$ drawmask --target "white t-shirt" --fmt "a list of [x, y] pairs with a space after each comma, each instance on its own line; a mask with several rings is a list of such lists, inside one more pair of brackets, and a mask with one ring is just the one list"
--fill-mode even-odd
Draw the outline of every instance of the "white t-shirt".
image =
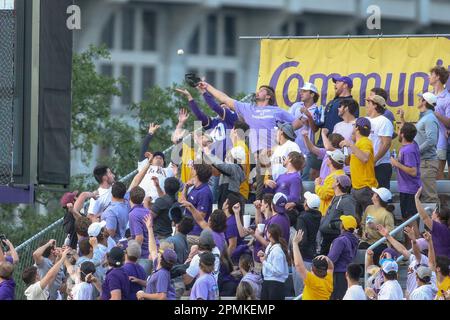
[[[153, 181], [152, 182], [152, 177], [158, 177], [160, 187], [164, 190], [164, 183], [167, 177], [173, 177], [173, 172], [170, 167], [164, 168], [157, 166], [149, 166], [149, 168], [142, 181], [139, 186], [145, 190], [145, 197], [151, 196], [153, 202], [159, 197], [158, 193]], [[146, 159], [138, 163], [138, 170], [140, 171], [147, 164], [148, 160]]]
[[409, 300], [434, 300], [435, 297], [438, 289], [434, 288], [432, 284], [426, 284], [428, 285], [423, 285], [419, 287], [418, 287], [413, 291], [412, 292], [409, 297]]
[[[310, 153], [310, 152], [306, 145], [304, 141], [303, 135], [300, 133], [304, 130], [307, 130], [309, 139], [314, 142], [314, 133], [309, 125], [308, 118], [306, 115], [301, 112], [301, 110], [304, 106], [304, 102], [296, 102], [290, 107], [289, 112], [291, 114], [297, 119], [301, 118], [302, 120], [306, 120], [305, 125], [295, 131], [297, 136], [295, 141], [299, 147], [302, 153], [306, 155]], [[312, 116], [316, 110], [318, 105], [314, 104], [308, 109]]]
[[[195, 278], [197, 277], [200, 271], [200, 256], [201, 255], [197, 254], [192, 259], [186, 271], [186, 272], [190, 277]], [[216, 247], [214, 247], [211, 253], [215, 255], [215, 260], [214, 271], [212, 274], [215, 278], [217, 282], [218, 280], [218, 276], [220, 268], [220, 250]]]
[[40, 281], [38, 281], [27, 288], [24, 293], [28, 301], [29, 300], [48, 300], [49, 296], [49, 292], [47, 288], [43, 289], [41, 287]]
[[282, 174], [284, 174], [287, 170], [283, 165], [283, 164], [290, 152], [295, 151], [301, 153], [299, 146], [294, 142], [288, 139], [283, 145], [279, 145], [275, 147], [274, 151], [271, 157], [271, 164], [272, 176], [274, 181]]
[[94, 300], [94, 286], [91, 284], [85, 282], [81, 282], [77, 284], [72, 288], [72, 294], [73, 300]]
[[[394, 129], [392, 122], [388, 119], [382, 115], [380, 115], [374, 118], [365, 117], [370, 120], [371, 124], [371, 132], [368, 138], [372, 141], [374, 149], [374, 155], [376, 155], [381, 147], [381, 137], [387, 137], [392, 138]], [[386, 163], [390, 163], [390, 151], [388, 150], [383, 156], [383, 157], [379, 159], [375, 165], [377, 166]]]
[[359, 285], [353, 285], [347, 289], [346, 293], [343, 298], [343, 300], [365, 300], [367, 299], [363, 288]]
[[99, 187], [101, 188], [98, 188], [99, 196], [97, 200], [96, 200], [92, 198], [91, 197], [88, 210], [88, 214], [93, 214], [97, 216], [100, 216], [103, 212], [109, 205], [111, 203], [112, 197], [112, 189], [111, 187], [107, 189], [103, 188]]
[[350, 122], [348, 123], [344, 121], [340, 121], [342, 122], [337, 123], [334, 127], [333, 133], [337, 133], [342, 135], [346, 141], [347, 140], [352, 141], [352, 135], [355, 121]]
[[383, 283], [385, 284], [382, 285], [378, 294], [378, 300], [403, 300], [403, 292], [401, 287], [397, 280], [390, 280]]
[[[429, 262], [428, 257], [422, 254], [421, 255], [421, 260], [419, 264], [414, 254], [411, 254], [409, 258], [408, 275], [407, 273], [406, 292], [408, 293], [412, 293], [417, 287], [416, 275], [416, 271], [419, 266], [429, 266]], [[433, 271], [432, 274], [431, 281], [431, 285], [435, 287], [437, 291], [436, 279], [436, 275]]]

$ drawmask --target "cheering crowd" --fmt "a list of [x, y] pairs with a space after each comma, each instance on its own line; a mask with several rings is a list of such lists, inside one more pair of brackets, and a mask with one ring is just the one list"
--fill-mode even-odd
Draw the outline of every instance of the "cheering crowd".
[[[189, 110], [181, 109], [172, 139], [175, 146], [170, 163], [163, 152], [151, 149], [151, 141], [160, 126], [151, 123], [138, 156], [138, 172], [129, 186], [116, 180], [111, 167], [99, 165], [92, 172], [99, 185], [95, 192], [67, 193], [61, 198], [61, 206], [65, 209], [64, 226], [67, 238], [63, 244], [50, 239], [33, 252], [34, 265], [23, 270], [22, 279], [14, 279], [13, 272], [19, 258], [12, 244], [4, 238], [0, 247], [0, 300], [15, 300], [15, 283], [22, 280], [26, 285], [25, 295], [28, 300], [162, 300], [166, 299], [215, 300], [221, 297], [235, 297], [240, 300], [279, 300], [295, 296], [305, 300], [450, 300], [450, 212], [445, 203], [438, 205], [430, 217], [421, 203], [439, 203], [435, 180], [444, 178], [445, 161], [450, 161], [450, 92], [444, 87], [450, 74], [444, 67], [431, 68], [429, 80], [433, 90], [419, 95], [419, 119], [406, 118], [402, 109], [397, 112], [399, 123], [387, 108], [388, 93], [381, 88], [372, 88], [366, 99], [367, 117], [359, 117], [359, 105], [351, 95], [353, 80], [346, 76], [335, 78], [335, 98], [325, 106], [318, 105], [319, 91], [313, 83], [305, 83], [299, 91], [300, 100], [287, 111], [276, 105], [274, 88], [261, 86], [250, 103], [236, 101], [203, 80], [195, 84], [205, 102], [218, 116], [210, 117], [203, 112], [187, 89], [176, 90], [188, 100]], [[403, 238], [395, 238], [388, 234], [395, 228], [394, 209], [390, 183], [393, 172], [396, 176], [401, 214], [404, 222], [418, 212], [425, 227], [425, 233], [415, 221], [405, 228]], [[387, 242], [368, 252], [366, 265], [354, 263], [359, 249], [366, 249], [384, 236]], [[399, 255], [408, 266], [405, 291], [399, 284]], [[201, 132], [184, 127], [191, 113], [202, 124]], [[302, 181], [312, 181], [315, 193], [305, 191]], [[397, 153], [392, 144], [397, 138], [401, 146]], [[362, 287], [360, 281], [367, 273], [369, 279]], [[245, 211], [250, 205], [254, 211], [254, 216]]]

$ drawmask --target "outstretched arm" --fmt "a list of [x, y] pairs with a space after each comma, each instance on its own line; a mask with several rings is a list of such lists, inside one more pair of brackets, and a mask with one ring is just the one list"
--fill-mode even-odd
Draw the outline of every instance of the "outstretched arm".
[[385, 227], [381, 225], [377, 225], [376, 230], [377, 228], [378, 233], [379, 233], [389, 241], [394, 248], [396, 250], [402, 254], [405, 258], [409, 259], [410, 255], [410, 253], [406, 248], [406, 247], [399, 242], [389, 234], [389, 230], [385, 228]]
[[200, 82], [199, 84], [200, 88], [208, 91], [214, 98], [223, 103], [227, 105], [230, 109], [235, 110], [235, 105], [234, 107], [235, 100], [231, 98], [226, 94], [218, 90], [211, 85], [205, 82]]
[[417, 192], [415, 196], [415, 201], [416, 207], [420, 216], [424, 223], [428, 228], [430, 230], [432, 230], [432, 226], [433, 224], [432, 220], [423, 207], [423, 206], [420, 200], [420, 196], [422, 191], [422, 187], [420, 187]]
[[145, 158], [145, 153], [148, 151], [149, 145], [155, 133], [160, 127], [160, 126], [153, 123], [151, 123], [149, 127], [148, 133], [144, 138], [141, 144], [140, 154], [139, 161], [143, 161], [146, 157]]
[[153, 227], [153, 220], [150, 214], [145, 217], [144, 221], [146, 225], [148, 233], [148, 240], [149, 254], [149, 258], [152, 262], [153, 261], [158, 257], [158, 251], [155, 238], [154, 236]]
[[200, 110], [199, 106], [193, 98], [189, 91], [185, 89], [176, 89], [177, 92], [183, 95], [188, 99], [188, 103], [191, 110], [194, 114], [198, 120], [202, 122], [202, 126], [206, 126], [208, 125], [210, 120], [208, 116]]
[[197, 224], [203, 229], [209, 229], [209, 226], [205, 219], [206, 214], [202, 212], [201, 212], [194, 207], [193, 204], [188, 201], [181, 201], [180, 204], [191, 212]]
[[302, 256], [299, 247], [299, 243], [302, 241], [303, 237], [303, 232], [302, 230], [298, 230], [294, 237], [292, 241], [293, 243], [293, 251], [294, 261], [295, 267], [301, 278], [304, 279], [306, 278], [308, 272], [304, 264]]
[[319, 148], [313, 144], [309, 138], [308, 133], [308, 131], [304, 130], [302, 130], [302, 134], [304, 139], [304, 141], [309, 151], [316, 155], [316, 156], [320, 156], [320, 148]]
[[71, 250], [72, 249], [68, 248], [64, 250], [64, 251], [57, 262], [53, 265], [47, 273], [40, 281], [40, 285], [42, 290], [43, 290], [48, 286], [53, 283], [53, 282], [56, 278], [59, 272], [62, 265], [66, 259], [67, 255]]
[[141, 170], [133, 179], [128, 189], [128, 191], [129, 191], [140, 184], [142, 181], [151, 165], [151, 162], [153, 158], [153, 155], [147, 151], [148, 161], [144, 167]]

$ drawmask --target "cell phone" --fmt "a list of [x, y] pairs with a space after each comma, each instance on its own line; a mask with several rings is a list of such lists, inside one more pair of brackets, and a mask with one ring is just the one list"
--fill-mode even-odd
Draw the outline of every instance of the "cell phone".
[[3, 252], [5, 252], [9, 251], [9, 248], [7, 244], [6, 243], [7, 237], [3, 234], [1, 234], [0, 237], [0, 243], [2, 247]]

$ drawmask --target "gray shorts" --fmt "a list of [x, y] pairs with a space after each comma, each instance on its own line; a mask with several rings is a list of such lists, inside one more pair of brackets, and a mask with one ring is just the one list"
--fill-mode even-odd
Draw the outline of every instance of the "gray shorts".
[[447, 160], [447, 150], [445, 149], [437, 149], [437, 156], [438, 160], [445, 161]]

